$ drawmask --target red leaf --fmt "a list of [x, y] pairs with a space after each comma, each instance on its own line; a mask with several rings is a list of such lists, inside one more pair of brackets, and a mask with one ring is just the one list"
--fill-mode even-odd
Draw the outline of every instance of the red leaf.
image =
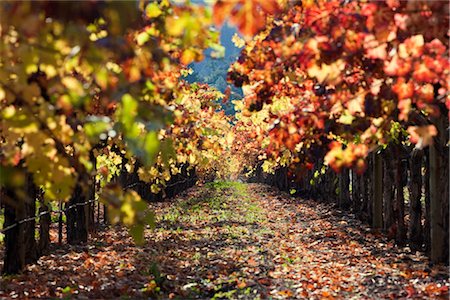
[[399, 78], [396, 83], [393, 87], [393, 91], [398, 95], [399, 100], [411, 98], [413, 96], [414, 92], [414, 86], [412, 82], [411, 81], [405, 82], [405, 78]]

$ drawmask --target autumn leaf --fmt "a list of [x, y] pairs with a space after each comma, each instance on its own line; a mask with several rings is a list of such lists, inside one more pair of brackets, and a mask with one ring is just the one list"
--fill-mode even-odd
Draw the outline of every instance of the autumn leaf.
[[407, 30], [407, 25], [410, 18], [407, 14], [402, 14], [398, 13], [394, 15], [395, 25], [399, 27], [402, 30]]
[[243, 289], [247, 286], [247, 285], [245, 281], [239, 281], [236, 286], [238, 287], [236, 288]]
[[366, 51], [366, 56], [371, 59], [376, 59], [385, 60], [387, 56], [387, 43], [382, 43], [380, 44], [378, 40], [377, 41], [374, 35], [367, 35], [364, 40], [364, 47]]
[[386, 0], [387, 5], [392, 9], [394, 10], [400, 6], [400, 1], [398, 0]]
[[423, 54], [424, 42], [424, 37], [421, 35], [415, 35], [410, 38], [406, 39], [405, 42], [400, 44], [399, 47], [398, 52], [400, 57], [404, 59], [408, 58], [409, 57], [419, 57]]
[[240, 37], [239, 36], [236, 32], [232, 37], [232, 41], [235, 46], [239, 48], [241, 48], [245, 46], [245, 40]]
[[339, 60], [329, 65], [323, 63], [320, 65], [315, 64], [307, 70], [309, 76], [317, 79], [321, 83], [337, 84], [342, 78], [341, 73], [345, 67], [345, 63], [343, 60]]
[[425, 126], [409, 126], [407, 130], [407, 131], [410, 135], [410, 139], [412, 143], [416, 144], [415, 148], [422, 149], [428, 146], [433, 144], [433, 137], [437, 136], [438, 131], [434, 125], [429, 125]]
[[385, 61], [384, 66], [384, 70], [387, 75], [392, 76], [404, 76], [408, 74], [411, 71], [412, 67], [411, 61], [408, 59], [402, 60], [404, 59], [399, 58], [397, 54], [389, 61]]
[[428, 103], [432, 103], [435, 98], [434, 91], [434, 87], [430, 84], [426, 84], [422, 86], [421, 86], [418, 91], [418, 97]]
[[151, 3], [147, 5], [145, 9], [145, 13], [148, 18], [155, 18], [161, 15], [162, 14], [162, 10], [160, 8], [157, 3]]
[[216, 1], [213, 7], [213, 22], [214, 22], [216, 26], [221, 26], [225, 20], [226, 18], [230, 16], [231, 12], [235, 7], [235, 6], [239, 4], [240, 0], [227, 1], [219, 0], [220, 1]]
[[412, 97], [414, 93], [414, 85], [412, 81], [410, 81], [406, 82], [405, 78], [399, 78], [395, 84], [392, 89], [397, 95], [399, 99], [400, 100], [407, 99]]
[[413, 73], [413, 77], [417, 82], [426, 83], [432, 83], [436, 80], [437, 76], [437, 74], [427, 66], [423, 63], [417, 63], [415, 66]]
[[188, 65], [196, 59], [197, 55], [195, 51], [191, 49], [188, 49], [184, 51], [183, 52], [180, 60], [182, 64], [187, 65]]
[[399, 120], [407, 120], [408, 118], [408, 116], [411, 110], [411, 106], [412, 102], [411, 99], [408, 98], [404, 99], [400, 99], [397, 106], [400, 112], [399, 115]]
[[265, 26], [266, 16], [276, 13], [281, 10], [276, 0], [258, 1], [260, 0], [233, 0], [229, 1], [219, 0], [214, 4], [213, 11], [213, 18], [215, 25], [220, 26], [226, 18], [230, 17], [231, 23], [235, 24], [241, 33], [247, 36], [252, 36], [254, 35]]

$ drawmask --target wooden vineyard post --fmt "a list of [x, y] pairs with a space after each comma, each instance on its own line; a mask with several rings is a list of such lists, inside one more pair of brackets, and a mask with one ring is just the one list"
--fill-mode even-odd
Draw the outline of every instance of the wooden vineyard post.
[[109, 219], [108, 221], [109, 216], [108, 215], [108, 207], [105, 203], [103, 206], [103, 220], [105, 225], [108, 225], [109, 223]]
[[86, 243], [88, 239], [88, 229], [87, 208], [87, 204], [85, 203], [89, 197], [87, 193], [83, 189], [80, 183], [78, 183], [70, 200], [68, 209], [66, 209], [67, 225], [67, 242], [70, 244]]
[[382, 216], [383, 212], [383, 197], [382, 178], [383, 170], [382, 159], [380, 154], [374, 153], [373, 172], [374, 172], [373, 177], [373, 191], [372, 222], [372, 226], [377, 229], [381, 229], [383, 225], [383, 220]]
[[429, 155], [430, 159], [430, 219], [431, 241], [431, 258], [433, 262], [438, 262], [442, 260], [443, 255], [444, 233], [441, 222], [442, 218], [441, 203], [441, 197], [439, 194], [439, 178], [440, 160], [438, 152], [437, 154], [436, 144], [430, 147]]
[[352, 188], [351, 192], [352, 208], [353, 212], [358, 216], [360, 212], [361, 202], [360, 187], [359, 182], [360, 184], [360, 178], [359, 180], [360, 175], [358, 175], [356, 171], [352, 171]]
[[392, 231], [394, 227], [394, 191], [393, 186], [395, 173], [394, 172], [394, 160], [392, 156], [392, 145], [388, 145], [388, 146], [383, 152], [384, 169], [383, 180], [383, 199], [384, 203], [383, 207], [384, 221], [384, 231], [387, 232]]
[[59, 209], [58, 226], [58, 242], [61, 246], [62, 243], [63, 237], [63, 204], [61, 200], [59, 202]]
[[348, 168], [344, 168], [339, 175], [339, 207], [343, 209], [347, 209], [351, 206], [350, 193], [350, 188], [349, 190], [350, 182], [350, 172]]
[[444, 216], [443, 208], [445, 202], [449, 200], [444, 198], [448, 196], [445, 185], [448, 187], [448, 178], [445, 178], [447, 184], [443, 184], [442, 174], [448, 174], [448, 165], [443, 160], [442, 152], [447, 153], [443, 150], [448, 146], [445, 145], [446, 139], [446, 131], [444, 127], [443, 120], [440, 118], [435, 120], [435, 124], [438, 130], [438, 136], [429, 148], [429, 178], [430, 200], [430, 231], [431, 249], [430, 256], [432, 261], [436, 263], [445, 261], [448, 254], [446, 254], [446, 238], [448, 241], [448, 237], [445, 231]]
[[38, 252], [39, 256], [44, 255], [42, 254], [47, 254], [50, 243], [50, 233], [51, 217], [50, 212], [51, 212], [49, 204], [45, 203], [43, 196], [44, 191], [40, 190], [39, 193], [39, 200], [40, 204], [39, 211], [40, 215], [39, 220], [39, 231]]
[[[2, 272], [4, 274], [15, 274], [21, 271], [25, 266], [25, 253], [24, 224], [18, 224], [17, 226], [13, 227], [5, 232], [5, 237], [4, 241], [5, 247], [4, 264]], [[25, 218], [24, 200], [17, 200], [17, 205], [13, 206], [8, 203], [5, 203], [4, 214], [5, 218], [4, 227], [10, 226]]]
[[424, 227], [424, 250], [427, 255], [430, 256], [431, 248], [431, 235], [430, 206], [430, 163], [429, 148], [426, 148], [424, 152], [425, 152], [424, 161], [425, 168], [424, 177], [424, 191], [425, 195], [424, 220], [425, 218]]
[[421, 202], [422, 192], [422, 166], [423, 150], [413, 150], [411, 154], [410, 163], [410, 179], [409, 184], [410, 204], [410, 208], [409, 233], [410, 245], [413, 250], [420, 250], [422, 247], [424, 230], [423, 229], [421, 221], [422, 217], [422, 206]]
[[359, 181], [361, 200], [361, 205], [359, 213], [359, 219], [364, 222], [368, 224], [370, 223], [368, 217], [367, 207], [368, 195], [368, 190], [367, 192], [368, 187], [366, 183], [367, 174], [371, 171], [368, 169], [360, 176]]
[[398, 145], [396, 153], [396, 167], [395, 184], [396, 188], [395, 209], [395, 216], [397, 227], [396, 236], [395, 236], [397, 244], [402, 245], [406, 244], [407, 232], [407, 228], [405, 225], [405, 210], [404, 187], [406, 186], [407, 178], [408, 177], [406, 168], [402, 159], [401, 153], [402, 149], [401, 145]]

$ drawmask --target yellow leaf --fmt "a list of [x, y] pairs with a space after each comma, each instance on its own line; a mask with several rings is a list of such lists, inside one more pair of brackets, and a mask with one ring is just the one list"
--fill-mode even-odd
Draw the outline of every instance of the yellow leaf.
[[342, 115], [341, 115], [339, 119], [338, 120], [339, 123], [350, 125], [353, 122], [354, 118], [353, 116], [347, 113], [346, 113]]
[[137, 44], [140, 46], [144, 44], [148, 41], [150, 36], [149, 35], [148, 33], [144, 31], [144, 32], [139, 33], [136, 37]]
[[160, 191], [161, 189], [157, 186], [159, 185], [153, 184], [151, 186], [151, 192], [154, 194], [158, 194]]
[[192, 165], [194, 165], [196, 161], [196, 159], [195, 155], [191, 154], [189, 156], [189, 163]]
[[104, 68], [102, 68], [96, 72], [95, 75], [95, 79], [97, 83], [102, 89], [106, 89], [108, 85], [108, 71]]
[[345, 64], [341, 59], [329, 65], [322, 63], [320, 67], [316, 64], [308, 69], [308, 75], [317, 79], [320, 83], [335, 84], [340, 81], [341, 73], [345, 69]]
[[234, 140], [234, 136], [233, 132], [229, 132], [226, 137], [226, 140], [229, 145], [231, 145], [232, 144]]
[[183, 33], [185, 29], [185, 19], [183, 18], [167, 17], [166, 22], [166, 29], [168, 34], [174, 36], [181, 36]]
[[196, 53], [195, 51], [191, 49], [186, 49], [188, 50], [183, 51], [181, 58], [181, 63], [185, 65], [187, 65], [194, 61], [196, 57]]
[[151, 3], [149, 4], [148, 4], [145, 10], [146, 16], [149, 18], [155, 18], [161, 15], [162, 14], [162, 10], [159, 7], [157, 3]]
[[241, 48], [245, 46], [245, 40], [240, 37], [237, 33], [235, 33], [232, 38], [233, 39], [231, 39], [233, 43], [236, 47]]
[[129, 225], [133, 224], [135, 217], [135, 211], [131, 203], [130, 202], [127, 202], [123, 203], [120, 210], [123, 214], [123, 221], [125, 225]]
[[0, 86], [0, 101], [6, 98], [6, 94], [4, 90], [4, 88], [3, 90]]
[[72, 77], [63, 77], [61, 81], [65, 87], [72, 91], [79, 96], [83, 96], [86, 94], [82, 85], [76, 78]]
[[9, 106], [3, 109], [2, 113], [2, 117], [5, 119], [9, 119], [13, 117], [15, 115], [16, 111], [15, 107], [12, 105]]

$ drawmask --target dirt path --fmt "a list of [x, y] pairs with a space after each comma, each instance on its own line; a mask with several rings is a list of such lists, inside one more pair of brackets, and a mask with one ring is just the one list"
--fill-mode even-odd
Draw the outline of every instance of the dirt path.
[[1, 279], [0, 297], [28, 297], [106, 298], [219, 299], [280, 299], [311, 298], [315, 299], [334, 298], [350, 299], [383, 298], [448, 298], [449, 281], [444, 268], [430, 269], [425, 258], [406, 249], [398, 249], [391, 243], [373, 234], [356, 220], [310, 200], [295, 199], [258, 184], [224, 183], [214, 183], [192, 189], [174, 201], [153, 205], [158, 219], [157, 229], [146, 231], [147, 244], [143, 247], [135, 247], [124, 229], [115, 228], [104, 231], [88, 246], [66, 247], [42, 258], [22, 275]]

